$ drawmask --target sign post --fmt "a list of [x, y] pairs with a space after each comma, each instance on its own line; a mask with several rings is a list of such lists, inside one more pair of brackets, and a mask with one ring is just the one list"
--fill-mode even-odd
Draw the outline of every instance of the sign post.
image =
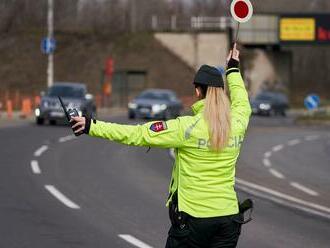
[[[53, 11], [54, 7], [53, 4], [53, 0], [48, 0], [48, 12], [47, 16], [48, 24], [48, 42], [53, 39]], [[49, 87], [53, 85], [54, 77], [54, 73], [53, 56], [53, 52], [50, 52], [48, 55], [48, 59], [47, 78], [47, 86]]]
[[240, 23], [244, 23], [248, 21], [249, 21], [253, 14], [253, 7], [250, 1], [248, 0], [233, 0], [230, 7], [231, 14], [234, 19], [235, 20], [239, 23], [238, 24], [235, 37], [235, 43], [236, 43], [238, 39], [238, 35], [240, 26]]

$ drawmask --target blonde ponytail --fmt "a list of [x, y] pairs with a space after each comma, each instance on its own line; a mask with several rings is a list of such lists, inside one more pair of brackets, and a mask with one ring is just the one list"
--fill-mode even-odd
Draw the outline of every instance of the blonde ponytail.
[[228, 143], [230, 135], [231, 122], [230, 111], [230, 103], [228, 98], [223, 88], [215, 87], [208, 87], [205, 99], [205, 103], [204, 116], [209, 128], [209, 134], [211, 149], [217, 151], [219, 151], [226, 147]]

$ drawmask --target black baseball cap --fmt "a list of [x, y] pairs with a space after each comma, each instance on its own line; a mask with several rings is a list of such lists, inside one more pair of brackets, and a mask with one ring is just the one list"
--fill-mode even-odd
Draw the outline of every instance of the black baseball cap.
[[219, 87], [224, 88], [224, 83], [221, 72], [215, 67], [214, 67], [207, 65], [202, 65], [195, 75], [194, 82], [192, 83], [196, 84], [205, 85], [213, 87]]

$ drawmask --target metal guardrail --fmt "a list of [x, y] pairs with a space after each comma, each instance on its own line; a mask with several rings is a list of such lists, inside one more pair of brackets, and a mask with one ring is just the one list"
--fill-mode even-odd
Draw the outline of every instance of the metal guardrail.
[[[154, 16], [153, 15], [151, 23], [151, 30], [157, 32], [192, 32], [215, 31], [224, 32], [229, 29], [236, 30], [238, 24], [230, 17], [223, 16], [217, 17], [197, 16], [189, 17], [191, 18], [172, 16], [170, 18]], [[278, 16], [272, 15], [256, 15], [247, 23], [241, 24], [239, 38], [241, 43], [248, 44], [276, 44], [279, 42], [278, 37]]]
[[154, 31], [186, 31], [211, 29], [224, 31], [228, 28], [233, 28], [235, 23], [233, 22], [232, 18], [221, 16], [223, 17], [213, 17], [195, 16], [188, 18], [184, 17], [178, 18], [177, 16], [165, 17], [152, 16], [151, 23], [151, 29]]
[[229, 28], [234, 28], [235, 26], [235, 22], [231, 19], [233, 18], [225, 17], [191, 17], [191, 29], [203, 30], [204, 29], [212, 29], [219, 30], [223, 31]]

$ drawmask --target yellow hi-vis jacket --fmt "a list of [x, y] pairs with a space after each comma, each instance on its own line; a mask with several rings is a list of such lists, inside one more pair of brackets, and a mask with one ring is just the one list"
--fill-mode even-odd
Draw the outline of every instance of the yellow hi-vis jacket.
[[169, 191], [170, 195], [167, 205], [170, 203], [172, 194], [176, 191], [178, 192], [178, 203], [179, 211], [183, 211], [195, 217], [211, 217], [231, 215], [238, 213], [238, 203], [236, 193], [234, 189], [235, 177], [235, 167], [246, 130], [248, 125], [251, 109], [248, 97], [241, 74], [237, 68], [232, 68], [227, 71], [227, 81], [230, 93], [231, 107], [231, 135], [228, 146], [219, 152], [212, 151], [209, 147], [209, 136], [208, 127], [203, 116], [204, 100], [197, 101], [192, 107], [195, 116], [183, 116], [172, 120], [151, 122], [141, 125], [123, 125], [92, 120], [88, 135], [104, 138], [129, 145], [140, 146], [146, 146], [166, 148], [175, 148], [175, 164], [173, 168]]

